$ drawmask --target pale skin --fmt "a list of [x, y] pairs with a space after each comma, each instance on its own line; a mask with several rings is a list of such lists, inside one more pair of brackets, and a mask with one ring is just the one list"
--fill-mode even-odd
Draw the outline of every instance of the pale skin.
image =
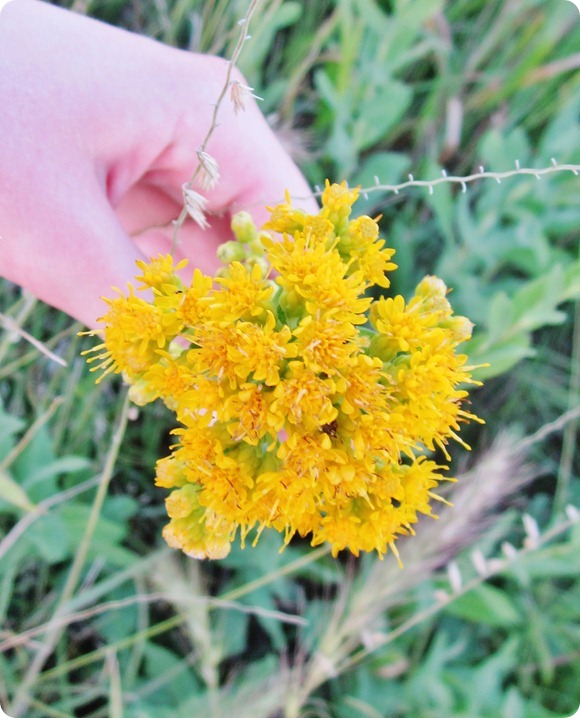
[[[225, 60], [181, 51], [35, 0], [16, 0], [7, 4], [0, 13], [0, 275], [22, 286], [40, 298], [92, 327], [107, 308], [100, 296], [112, 296], [111, 287], [123, 288], [137, 274], [135, 260], [170, 251], [174, 221], [182, 209], [182, 185], [190, 179], [196, 164], [196, 154], [210, 126], [213, 106], [225, 82], [227, 66]], [[190, 265], [210, 274], [217, 268], [216, 247], [228, 238], [231, 214], [247, 208], [259, 225], [268, 217], [264, 205], [283, 200], [286, 188], [296, 197], [311, 194], [303, 176], [277, 140], [252, 97], [236, 116], [228, 94], [219, 111], [219, 124], [206, 149], [219, 163], [221, 178], [216, 188], [207, 192], [210, 229], [203, 230], [189, 220], [180, 231], [175, 258], [189, 257]], [[309, 211], [317, 210], [313, 199], [295, 203]]]

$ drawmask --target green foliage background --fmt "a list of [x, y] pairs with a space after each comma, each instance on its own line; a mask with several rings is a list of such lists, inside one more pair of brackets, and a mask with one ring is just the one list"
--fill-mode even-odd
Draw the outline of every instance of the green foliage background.
[[[580, 505], [580, 467], [576, 443], [580, 397], [580, 179], [569, 173], [477, 182], [465, 194], [446, 184], [431, 194], [414, 187], [399, 194], [371, 191], [359, 211], [382, 215], [382, 234], [398, 252], [393, 291], [407, 295], [425, 273], [437, 274], [452, 288], [455, 309], [476, 321], [476, 333], [467, 350], [487, 383], [473, 395], [473, 410], [487, 421], [486, 428], [467, 431], [474, 450], [468, 461], [456, 451], [463, 492], [452, 510], [402, 548], [405, 569], [400, 572], [391, 556], [334, 559], [298, 540], [280, 555], [280, 537], [264, 534], [259, 544], [213, 564], [196, 562], [169, 551], [159, 536], [165, 517], [162, 491], [153, 487], [154, 461], [168, 452], [170, 417], [161, 405], [127, 411], [120, 385], [113, 380], [96, 388], [79, 353], [88, 343], [76, 336], [79, 326], [6, 283], [0, 284], [0, 305], [5, 326], [0, 343], [0, 704], [8, 711], [18, 690], [30, 697], [27, 718], [191, 718], [197, 716], [383, 718], [552, 718], [572, 715], [580, 704], [580, 525], [569, 505]], [[440, 176], [442, 169], [467, 175], [482, 165], [495, 171], [560, 163], [580, 163], [580, 17], [573, 5], [562, 0], [322, 0], [318, 2], [262, 0], [239, 65], [313, 185], [329, 179], [372, 188], [375, 176], [385, 183]], [[62, 5], [185, 48], [229, 55], [248, 3], [239, 0], [78, 0]], [[50, 360], [13, 329], [16, 324], [68, 362], [65, 368]]]

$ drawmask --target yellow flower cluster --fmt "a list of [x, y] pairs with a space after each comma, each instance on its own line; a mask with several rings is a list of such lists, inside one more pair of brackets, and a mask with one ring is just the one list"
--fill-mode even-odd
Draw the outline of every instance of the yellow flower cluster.
[[175, 413], [180, 424], [171, 455], [158, 462], [156, 484], [172, 491], [166, 501], [170, 521], [163, 531], [167, 542], [194, 557], [224, 558], [238, 531], [243, 543], [250, 531], [257, 538], [266, 526], [283, 533], [287, 543], [295, 534], [312, 537], [312, 546], [328, 542], [335, 556], [340, 550], [386, 552], [400, 535], [411, 533], [419, 513], [432, 515], [430, 504], [444, 468], [425, 456], [426, 449], [442, 448], [456, 433], [461, 422], [476, 418], [460, 407], [471, 379], [465, 358], [455, 348], [472, 334], [469, 320], [453, 316], [443, 281], [426, 276], [408, 303], [400, 296], [375, 299], [367, 295], [373, 286], [388, 288], [393, 252], [380, 237], [377, 222], [367, 216], [349, 219], [358, 191], [327, 183], [318, 215], [309, 215], [286, 202], [272, 209], [270, 220], [259, 233], [245, 214], [232, 224], [240, 242], [236, 251], [246, 262], [232, 261], [215, 280], [196, 270], [190, 285], [183, 284], [169, 255], [138, 263], [142, 273], [137, 279], [153, 298], [149, 302], [131, 293], [107, 300], [103, 343], [94, 349], [99, 371], [124, 373], [134, 400], [141, 404], [160, 397]]

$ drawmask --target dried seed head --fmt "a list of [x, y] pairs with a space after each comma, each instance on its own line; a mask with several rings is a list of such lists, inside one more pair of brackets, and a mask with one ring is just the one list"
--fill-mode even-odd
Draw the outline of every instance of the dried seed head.
[[514, 560], [517, 555], [517, 550], [510, 542], [504, 541], [501, 546], [501, 550], [505, 557], [509, 560]]
[[185, 207], [190, 217], [203, 229], [210, 227], [205, 215], [205, 210], [207, 203], [207, 199], [203, 196], [192, 189], [191, 189], [186, 182], [182, 187]]
[[239, 111], [245, 111], [245, 103], [249, 88], [242, 85], [238, 80], [231, 83], [230, 97], [234, 108], [234, 114], [238, 114]]
[[477, 572], [480, 576], [484, 577], [488, 575], [489, 569], [484, 555], [478, 548], [472, 552], [471, 557], [472, 563], [475, 568]]
[[197, 177], [197, 182], [200, 188], [206, 190], [210, 190], [214, 188], [218, 182], [220, 177], [219, 168], [218, 164], [214, 157], [202, 150], [197, 149], [197, 155], [200, 165], [200, 170]]
[[230, 94], [230, 98], [234, 107], [234, 114], [238, 114], [239, 111], [244, 111], [246, 108], [246, 102], [248, 97], [254, 97], [255, 99], [262, 100], [263, 98], [253, 94], [253, 88], [245, 85], [236, 80], [231, 83]]
[[455, 561], [451, 561], [447, 567], [447, 572], [449, 583], [453, 593], [456, 594], [460, 593], [463, 585], [461, 573], [459, 567]]
[[526, 538], [523, 544], [528, 548], [536, 548], [540, 539], [540, 532], [539, 527], [535, 519], [525, 512], [522, 517], [525, 533], [526, 531]]
[[565, 512], [569, 520], [574, 522], [578, 521], [580, 517], [580, 513], [576, 507], [570, 504], [565, 507]]

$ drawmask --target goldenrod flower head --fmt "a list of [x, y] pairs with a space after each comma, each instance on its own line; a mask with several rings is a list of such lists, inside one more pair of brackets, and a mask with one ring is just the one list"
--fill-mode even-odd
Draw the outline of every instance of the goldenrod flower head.
[[186, 554], [194, 558], [206, 558], [219, 559], [228, 555], [235, 528], [233, 524], [225, 521], [206, 508], [199, 504], [199, 493], [191, 483], [172, 492], [165, 502], [171, 521], [163, 530], [163, 535], [169, 546], [183, 550]]
[[[211, 377], [222, 387], [228, 382], [231, 389], [235, 389], [238, 383], [237, 362], [230, 356], [235, 349], [239, 355], [238, 343], [240, 335], [240, 327], [226, 322], [208, 322], [194, 331], [192, 342], [197, 346], [190, 351], [188, 358], [202, 376]], [[248, 326], [255, 326], [248, 322]]]
[[105, 374], [124, 372], [129, 381], [134, 381], [155, 362], [157, 350], [162, 348], [177, 335], [182, 326], [173, 313], [163, 313], [160, 308], [134, 295], [132, 287], [129, 285], [129, 296], [120, 296], [113, 299], [104, 299], [109, 307], [107, 313], [98, 320], [107, 324], [103, 331], [104, 342], [85, 353], [95, 354], [87, 360], [91, 363], [99, 359], [99, 364], [91, 370], [102, 372], [99, 382]]
[[308, 215], [303, 210], [293, 207], [289, 193], [286, 191], [286, 202], [269, 209], [271, 213], [270, 220], [264, 225], [263, 229], [281, 233], [291, 233], [303, 229], [305, 221], [308, 219]]
[[295, 357], [298, 350], [296, 344], [290, 344], [292, 337], [289, 327], [283, 326], [279, 331], [275, 330], [276, 320], [272, 312], [268, 311], [265, 326], [249, 322], [241, 323], [237, 329], [238, 335], [236, 345], [229, 347], [229, 355], [235, 366], [234, 372], [241, 380], [246, 381], [251, 374], [254, 382], [263, 382], [270, 387], [276, 386], [280, 379], [280, 373], [286, 364], [286, 360]]
[[181, 353], [175, 360], [168, 351], [158, 350], [156, 362], [149, 367], [140, 381], [132, 385], [131, 390], [141, 386], [146, 393], [147, 401], [138, 401], [135, 395], [130, 396], [136, 404], [148, 403], [158, 398], [162, 398], [170, 409], [177, 410], [179, 397], [195, 387], [196, 375], [193, 369], [187, 361], [185, 356]]
[[[202, 325], [207, 319], [209, 315], [209, 294], [213, 284], [212, 279], [196, 268], [190, 286], [177, 298], [179, 302], [179, 314], [185, 326], [189, 328], [194, 328]], [[161, 300], [156, 303], [161, 306]]]
[[156, 485], [165, 488], [172, 488], [184, 486], [188, 483], [185, 473], [185, 466], [173, 456], [161, 458], [157, 463], [156, 468], [156, 477], [155, 481]]
[[273, 397], [272, 393], [264, 390], [264, 384], [248, 382], [241, 385], [238, 391], [227, 397], [219, 411], [219, 417], [226, 425], [228, 431], [234, 441], [239, 442], [243, 440], [252, 445], [257, 445], [270, 429], [271, 418], [270, 407]]
[[471, 379], [466, 356], [457, 352], [457, 345], [471, 335], [472, 324], [465, 317], [454, 317], [445, 284], [435, 277], [426, 277], [407, 301], [401, 296], [373, 298], [369, 290], [388, 287], [394, 252], [379, 235], [378, 221], [366, 216], [350, 219], [358, 190], [326, 183], [320, 211], [312, 215], [293, 207], [290, 198], [271, 210], [271, 219], [260, 233], [246, 213], [231, 223], [240, 243], [228, 249], [229, 264], [215, 279], [195, 270], [190, 285], [181, 281], [169, 255], [139, 263], [141, 286], [152, 294], [149, 302], [133, 293], [108, 300], [103, 343], [94, 349], [102, 373], [121, 372], [132, 385], [132, 395], [140, 404], [160, 397], [175, 413], [179, 424], [170, 456], [158, 463], [156, 484], [169, 490], [167, 509], [170, 520], [163, 533], [168, 543], [195, 557], [223, 558], [235, 537], [257, 539], [266, 527], [282, 532], [286, 544], [294, 535], [311, 536], [312, 544], [330, 543], [333, 555], [343, 550], [398, 553], [394, 542], [402, 535], [412, 534], [419, 514], [432, 515], [431, 501], [442, 500], [434, 491], [445, 469], [424, 455], [437, 447], [446, 455], [449, 439], [463, 443], [458, 434], [461, 424], [477, 418], [462, 408]]
[[272, 283], [264, 279], [261, 267], [255, 263], [249, 271], [241, 262], [235, 261], [226, 269], [225, 276], [216, 279], [215, 281], [223, 287], [222, 291], [214, 295], [209, 314], [210, 317], [215, 317], [222, 321], [234, 322], [240, 319], [250, 319], [263, 316], [267, 307], [271, 307], [269, 300], [274, 290]]
[[385, 410], [389, 392], [388, 385], [385, 381], [386, 375], [383, 369], [383, 363], [379, 357], [359, 353], [352, 365], [343, 372], [341, 399], [340, 407], [342, 412], [350, 417], [357, 417], [363, 414], [372, 415]]
[[188, 262], [186, 259], [182, 260], [174, 266], [172, 255], [160, 255], [147, 262], [140, 260], [136, 261], [137, 266], [144, 272], [136, 277], [137, 281], [143, 284], [145, 288], [150, 288], [164, 294], [170, 294], [177, 290], [182, 290], [183, 286], [182, 282], [176, 274], [177, 271], [182, 269], [187, 266]]
[[336, 384], [328, 377], [321, 378], [320, 374], [307, 367], [304, 362], [295, 360], [288, 363], [286, 376], [276, 386], [273, 392], [274, 400], [269, 409], [269, 419], [275, 431], [280, 431], [287, 422], [314, 430], [321, 426], [329, 425], [335, 420], [338, 414], [338, 409], [332, 403], [331, 398], [336, 392]]
[[353, 323], [336, 318], [332, 312], [328, 312], [314, 316], [309, 314], [303, 318], [293, 333], [296, 338], [295, 346], [299, 356], [303, 358], [304, 364], [314, 372], [330, 375], [339, 373], [350, 365], [351, 359], [360, 350], [360, 343], [356, 327]]
[[340, 184], [330, 184], [327, 179], [325, 186], [322, 196], [322, 207], [321, 215], [332, 222], [335, 227], [335, 234], [340, 235], [347, 229], [347, 222], [352, 210], [352, 206], [357, 199], [359, 194], [358, 189], [352, 189], [347, 186], [346, 181]]

